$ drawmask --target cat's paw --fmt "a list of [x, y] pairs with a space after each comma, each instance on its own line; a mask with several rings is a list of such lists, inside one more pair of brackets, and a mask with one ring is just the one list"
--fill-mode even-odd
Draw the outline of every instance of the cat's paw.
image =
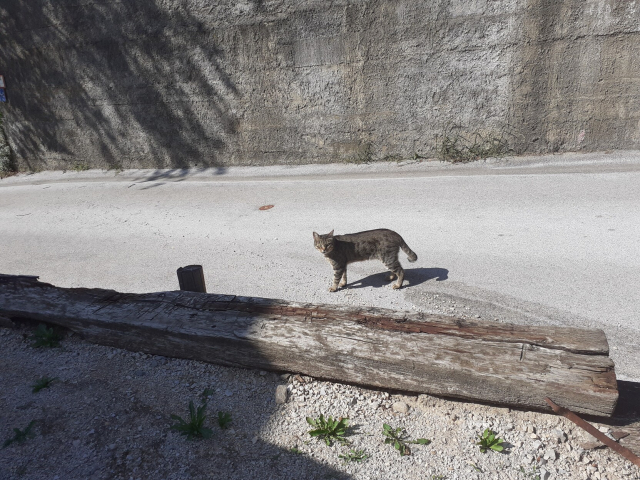
[[401, 285], [395, 284], [393, 285], [393, 289], [400, 289], [401, 287]]
[[346, 286], [347, 282], [342, 282], [337, 286], [342, 287]]
[[333, 292], [337, 291], [337, 287], [333, 286], [329, 288], [329, 292]]

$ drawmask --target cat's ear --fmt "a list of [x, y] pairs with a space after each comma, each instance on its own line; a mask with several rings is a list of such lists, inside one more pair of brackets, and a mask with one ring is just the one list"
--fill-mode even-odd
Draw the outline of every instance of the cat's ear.
[[328, 237], [332, 237], [334, 232], [334, 230], [333, 230], [327, 234]]
[[319, 240], [319, 234], [315, 232], [313, 232], [314, 241], [315, 240]]

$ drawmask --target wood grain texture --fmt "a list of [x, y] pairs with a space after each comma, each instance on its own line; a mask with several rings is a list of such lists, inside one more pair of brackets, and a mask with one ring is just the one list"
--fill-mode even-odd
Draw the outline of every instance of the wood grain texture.
[[36, 319], [67, 327], [96, 343], [155, 354], [200, 360], [229, 366], [301, 373], [315, 377], [373, 387], [437, 395], [518, 407], [549, 410], [544, 397], [550, 397], [574, 412], [605, 416], [613, 415], [618, 396], [614, 365], [609, 358], [606, 338], [601, 330], [546, 326], [536, 327], [466, 320], [450, 317], [379, 309], [297, 303], [271, 299], [178, 291], [141, 294], [131, 294], [99, 289], [64, 289], [40, 282], [36, 278], [0, 275], [0, 315]]

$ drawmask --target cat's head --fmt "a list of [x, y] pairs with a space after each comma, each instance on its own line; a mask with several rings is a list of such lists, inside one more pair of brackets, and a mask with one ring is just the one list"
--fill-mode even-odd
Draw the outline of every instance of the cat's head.
[[330, 233], [323, 235], [313, 232], [314, 241], [314, 245], [316, 249], [318, 249], [321, 253], [326, 254], [331, 252], [334, 248], [334, 244], [335, 240], [333, 236], [333, 229]]

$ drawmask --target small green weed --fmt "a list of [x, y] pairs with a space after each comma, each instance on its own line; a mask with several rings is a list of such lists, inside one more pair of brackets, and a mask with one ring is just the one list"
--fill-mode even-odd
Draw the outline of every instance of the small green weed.
[[55, 348], [60, 347], [60, 340], [62, 340], [62, 334], [58, 330], [53, 328], [49, 328], [44, 324], [39, 324], [34, 333], [30, 338], [33, 342], [30, 346], [38, 348], [42, 347]]
[[3, 445], [3, 449], [7, 447], [13, 443], [22, 443], [28, 438], [35, 436], [35, 435], [31, 430], [34, 424], [35, 424], [35, 420], [32, 420], [24, 430], [24, 432], [17, 428], [14, 428], [14, 437], [6, 440]]
[[394, 162], [399, 163], [403, 161], [404, 159], [401, 155], [397, 154], [389, 154], [382, 157], [381, 162]]
[[496, 433], [491, 430], [487, 428], [479, 437], [476, 445], [479, 445], [480, 449], [482, 453], [486, 453], [490, 449], [501, 453], [504, 449], [504, 445], [503, 447], [504, 440], [496, 437]]
[[364, 164], [373, 162], [373, 153], [374, 149], [373, 144], [369, 143], [360, 144], [353, 155], [345, 160], [347, 163]]
[[221, 429], [227, 429], [232, 420], [231, 415], [229, 412], [218, 411], [217, 416], [218, 414], [218, 425], [219, 425]]
[[87, 164], [79, 163], [74, 163], [71, 169], [77, 172], [85, 171], [90, 169], [90, 168]]
[[520, 472], [527, 478], [533, 480], [541, 480], [541, 477], [539, 472], [537, 466], [534, 465], [531, 471], [527, 472], [523, 466], [520, 466]]
[[45, 388], [49, 388], [54, 381], [58, 380], [58, 377], [51, 378], [44, 376], [46, 377], [42, 377], [35, 382], [32, 386], [32, 393], [36, 393]]
[[208, 404], [204, 403], [196, 409], [192, 400], [189, 403], [189, 420], [188, 422], [177, 415], [171, 415], [172, 419], [178, 422], [169, 428], [176, 431], [183, 435], [186, 435], [188, 440], [195, 438], [210, 438], [213, 433], [211, 429], [203, 426], [206, 418], [205, 410], [207, 405]]
[[106, 170], [106, 171], [115, 170], [115, 172], [116, 174], [122, 172], [124, 169], [123, 164], [120, 162], [112, 164], [110, 164], [108, 166]]
[[480, 132], [464, 133], [461, 126], [451, 124], [446, 127], [444, 132], [437, 140], [437, 150], [438, 154], [442, 160], [457, 163], [464, 163], [487, 158], [504, 156], [512, 151], [509, 146], [506, 136], [506, 132], [489, 133], [481, 134]]
[[325, 419], [322, 413], [318, 419], [313, 419], [309, 417], [306, 417], [306, 421], [315, 429], [308, 432], [311, 436], [324, 440], [327, 446], [331, 446], [333, 441], [335, 441], [343, 445], [348, 445], [349, 441], [343, 436], [345, 435], [349, 420], [348, 418], [333, 419], [331, 416]]
[[448, 478], [444, 475], [434, 474], [433, 476], [432, 474], [431, 480], [445, 480]]
[[421, 438], [414, 440], [408, 440], [406, 437], [406, 431], [402, 428], [393, 428], [389, 425], [385, 423], [383, 426], [383, 434], [385, 437], [385, 444], [392, 444], [396, 450], [398, 450], [401, 456], [410, 455], [411, 451], [407, 444], [414, 444], [427, 445], [432, 442], [427, 439]]
[[203, 403], [206, 403], [208, 400], [210, 396], [214, 395], [215, 391], [214, 389], [208, 387], [204, 389], [200, 396], [201, 399]]
[[343, 459], [345, 463], [352, 462], [361, 462], [371, 457], [363, 450], [358, 450], [352, 449], [345, 454], [338, 455], [339, 458]]
[[0, 179], [15, 174], [17, 170], [12, 153], [5, 136], [3, 125], [3, 113], [0, 109]]
[[295, 454], [302, 454], [303, 452], [296, 446], [288, 450], [292, 453]]

